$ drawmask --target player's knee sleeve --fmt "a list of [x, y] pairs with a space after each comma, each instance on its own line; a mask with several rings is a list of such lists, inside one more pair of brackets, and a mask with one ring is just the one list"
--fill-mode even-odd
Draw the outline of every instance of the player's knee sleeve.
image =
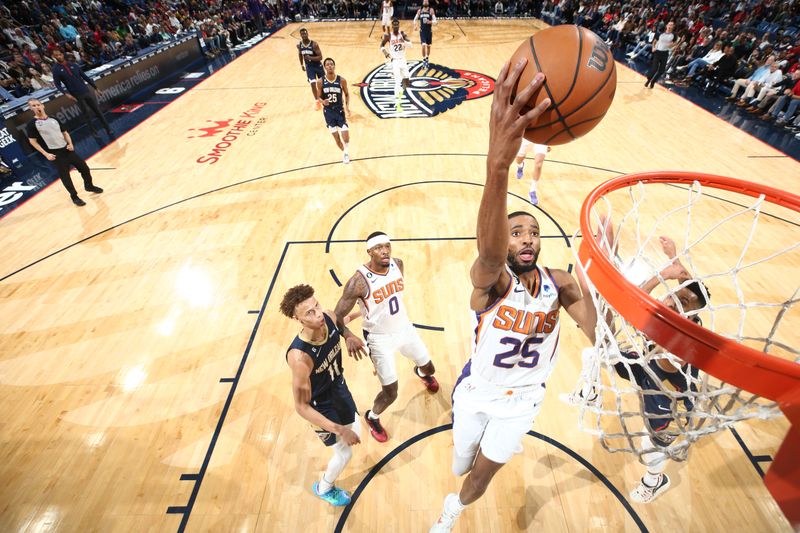
[[454, 450], [453, 456], [452, 469], [453, 473], [457, 476], [461, 476], [465, 474], [470, 471], [474, 463], [475, 456], [471, 456], [465, 457], [457, 455]]
[[655, 473], [653, 474], [661, 473], [665, 469], [668, 457], [666, 453], [659, 451], [660, 446], [653, 443], [649, 436], [644, 436], [641, 440], [642, 449], [650, 449], [655, 448], [655, 450], [642, 454], [642, 460], [646, 463], [648, 472]]

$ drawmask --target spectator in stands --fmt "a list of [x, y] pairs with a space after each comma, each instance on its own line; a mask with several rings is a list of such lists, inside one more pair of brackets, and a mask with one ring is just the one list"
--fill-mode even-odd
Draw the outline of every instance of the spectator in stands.
[[114, 136], [108, 123], [100, 110], [96, 94], [97, 88], [94, 80], [85, 74], [76, 63], [67, 61], [61, 51], [57, 50], [52, 54], [57, 63], [52, 67], [55, 86], [70, 99], [78, 103], [86, 121], [92, 132], [93, 136], [97, 137], [97, 132], [89, 114], [90, 110], [100, 121], [109, 137], [113, 138]]
[[767, 120], [776, 120], [776, 125], [783, 125], [791, 121], [800, 105], [800, 70], [796, 70], [787, 78], [786, 83], [789, 87], [783, 90], [783, 94], [776, 98], [775, 102], [767, 113], [763, 114], [760, 118]]
[[729, 44], [725, 48], [723, 56], [718, 61], [708, 68], [709, 85], [705, 86], [708, 88], [711, 83], [717, 85], [732, 77], [735, 74], [738, 62], [733, 45]]
[[687, 84], [693, 79], [698, 69], [702, 69], [717, 62], [724, 54], [721, 41], [716, 41], [711, 50], [702, 57], [694, 59], [685, 66], [676, 68], [677, 72], [687, 71], [686, 75], [681, 81], [682, 83]]
[[[769, 70], [762, 80], [748, 84], [742, 97], [736, 104], [743, 107], [748, 105], [753, 106], [762, 101], [765, 96], [772, 94], [776, 94], [777, 90], [774, 86], [783, 81], [783, 74], [776, 61], [769, 65]], [[759, 93], [756, 95], [756, 90]]]
[[773, 56], [769, 56], [763, 65], [759, 67], [747, 78], [741, 78], [736, 80], [733, 87], [730, 95], [725, 98], [731, 101], [736, 101], [738, 92], [741, 88], [745, 88], [746, 92], [752, 85], [759, 86], [769, 73], [770, 69], [776, 58]]

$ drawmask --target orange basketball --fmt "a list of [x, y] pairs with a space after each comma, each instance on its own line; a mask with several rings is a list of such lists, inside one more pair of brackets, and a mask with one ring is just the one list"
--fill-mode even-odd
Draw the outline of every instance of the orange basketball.
[[610, 49], [600, 37], [588, 29], [572, 25], [560, 25], [543, 30], [530, 37], [519, 46], [511, 60], [512, 67], [523, 55], [529, 61], [520, 77], [518, 87], [528, 85], [538, 72], [543, 72], [546, 77], [543, 87], [533, 97], [523, 112], [527, 111], [546, 98], [550, 98], [551, 106], [524, 133], [525, 138], [535, 143], [550, 145], [564, 144], [584, 135], [596, 126], [605, 115], [614, 98], [616, 83], [616, 72], [614, 59]]

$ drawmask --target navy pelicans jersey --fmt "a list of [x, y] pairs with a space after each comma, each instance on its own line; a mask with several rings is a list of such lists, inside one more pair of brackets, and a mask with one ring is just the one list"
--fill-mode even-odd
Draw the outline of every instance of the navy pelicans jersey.
[[518, 277], [506, 266], [511, 278], [507, 291], [492, 306], [480, 313], [475, 312], [475, 323], [470, 372], [493, 384], [505, 387], [519, 387], [543, 384], [552, 372], [557, 356], [560, 326], [558, 288], [548, 268], [537, 268], [533, 293], [529, 293]]
[[363, 329], [369, 333], [382, 334], [400, 333], [406, 331], [410, 324], [403, 301], [404, 283], [402, 274], [394, 259], [390, 259], [388, 270], [385, 274], [379, 274], [372, 271], [365, 265], [360, 266], [357, 271], [364, 277], [367, 283], [369, 293], [361, 298], [359, 302], [363, 319]]
[[293, 349], [301, 350], [312, 359], [314, 366], [310, 377], [312, 394], [312, 402], [327, 395], [334, 384], [343, 382], [343, 373], [340, 340], [340, 334], [331, 318], [325, 313], [325, 322], [327, 330], [327, 338], [320, 344], [314, 344], [302, 339], [297, 335], [291, 344], [286, 355], [288, 360], [288, 352]]
[[432, 29], [431, 22], [432, 19], [430, 9], [420, 8], [419, 14], [420, 30], [421, 33], [430, 33]]
[[328, 80], [327, 76], [322, 77], [322, 92], [323, 98], [329, 101], [331, 105], [325, 106], [324, 110], [339, 113], [343, 113], [343, 98], [341, 82], [341, 78], [337, 75], [333, 81]]
[[322, 61], [309, 61], [308, 58], [315, 55], [314, 52], [314, 41], [309, 39], [309, 43], [306, 46], [301, 40], [297, 45], [306, 65], [310, 65], [316, 67], [322, 67]]

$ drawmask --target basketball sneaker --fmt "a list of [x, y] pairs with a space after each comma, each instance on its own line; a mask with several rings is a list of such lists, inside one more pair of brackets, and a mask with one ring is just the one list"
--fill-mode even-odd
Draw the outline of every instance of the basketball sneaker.
[[450, 493], [445, 497], [444, 509], [437, 522], [433, 525], [429, 531], [429, 533], [447, 533], [451, 532], [460, 513], [453, 513], [448, 511], [448, 508], [452, 509], [455, 506], [453, 500], [458, 498], [458, 495], [454, 493]]
[[438, 392], [440, 387], [438, 382], [434, 376], [426, 376], [420, 375], [419, 371], [419, 367], [415, 366], [414, 369], [415, 374], [424, 384], [429, 392], [434, 393]]
[[670, 485], [670, 480], [666, 474], [662, 474], [655, 486], [651, 487], [645, 484], [643, 477], [639, 485], [628, 495], [632, 501], [645, 504], [651, 502], [668, 489]]
[[524, 160], [521, 165], [518, 165], [516, 175], [517, 180], [522, 179], [522, 178], [524, 174]]
[[375, 440], [382, 443], [386, 442], [388, 439], [388, 435], [385, 430], [382, 426], [379, 419], [372, 419], [368, 416], [372, 411], [367, 410], [364, 417], [368, 426], [370, 430], [370, 433]]
[[[584, 391], [581, 389], [568, 393], [562, 393], [558, 395], [560, 401], [571, 406], [578, 406], [584, 403]], [[594, 387], [591, 387], [586, 396], [586, 403], [593, 406], [599, 404], [599, 397]]]
[[530, 191], [529, 194], [530, 199], [532, 204], [534, 205], [538, 205], [538, 199], [537, 195], [535, 191]]
[[351, 495], [346, 491], [340, 488], [334, 486], [330, 490], [323, 494], [318, 493], [318, 488], [319, 482], [315, 482], [312, 487], [312, 489], [315, 495], [332, 505], [338, 507], [345, 506], [349, 504], [351, 500]]

